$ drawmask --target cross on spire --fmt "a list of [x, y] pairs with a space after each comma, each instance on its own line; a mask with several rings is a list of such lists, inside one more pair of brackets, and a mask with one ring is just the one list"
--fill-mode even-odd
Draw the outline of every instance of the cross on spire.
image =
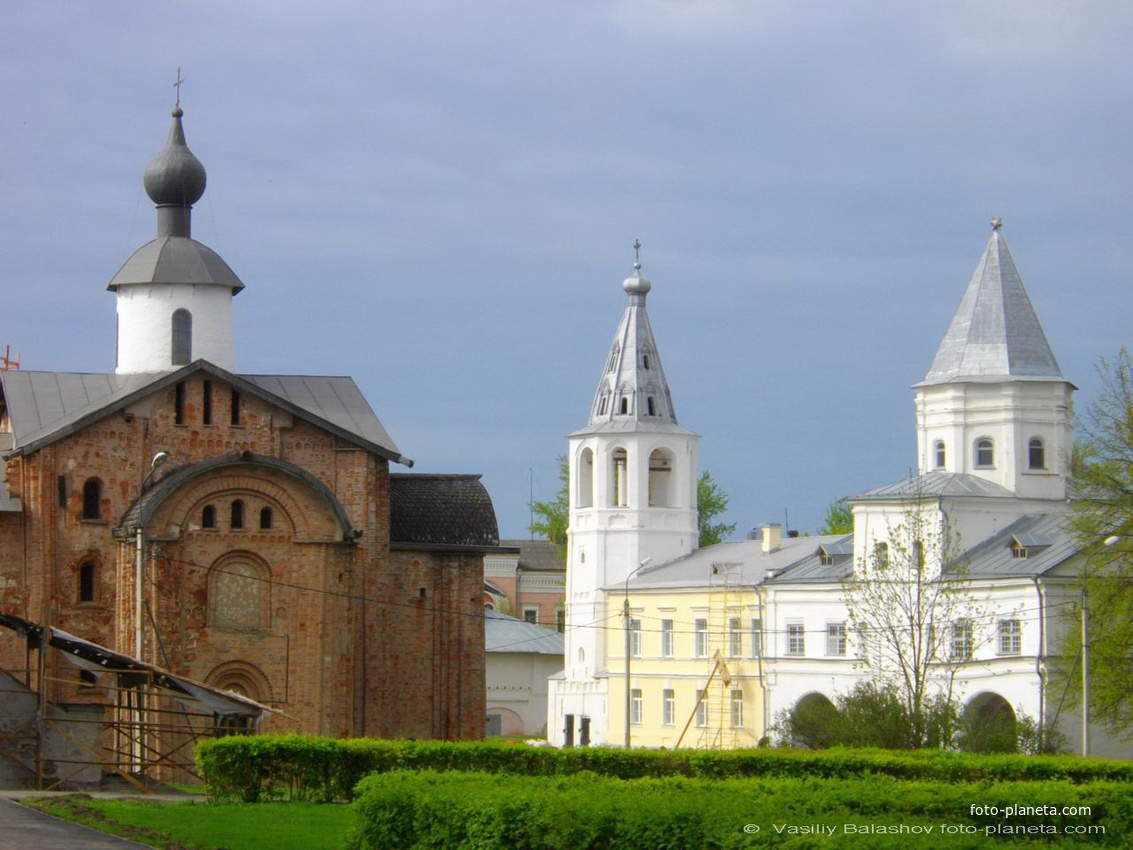
[[1003, 224], [1003, 220], [1000, 218], [993, 218], [991, 222], [992, 227], [994, 231], [998, 232], [1002, 228]]
[[181, 68], [178, 66], [177, 73], [177, 78], [173, 86], [176, 90], [175, 107], [179, 108], [180, 87], [184, 81], [181, 77]]
[[640, 260], [640, 250], [642, 246], [639, 239], [635, 239], [633, 247], [635, 251], [635, 262], [634, 267], [640, 269], [641, 265]]

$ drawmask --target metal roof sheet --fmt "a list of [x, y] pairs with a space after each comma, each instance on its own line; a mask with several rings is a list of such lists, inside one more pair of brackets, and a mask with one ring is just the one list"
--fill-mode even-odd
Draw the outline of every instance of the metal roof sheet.
[[511, 617], [498, 612], [485, 610], [485, 651], [495, 653], [532, 653], [546, 655], [563, 656], [565, 645], [565, 635], [541, 626]]
[[[1045, 574], [1078, 554], [1080, 550], [1070, 528], [1068, 516], [1060, 514], [1026, 515], [954, 559], [951, 573], [962, 572], [967, 578], [989, 578], [1030, 577]], [[1012, 551], [1012, 542], [1021, 537], [1047, 540], [1048, 544], [1035, 549], [1028, 549], [1026, 558], [1016, 557]]]
[[875, 500], [880, 501], [899, 499], [933, 498], [943, 496], [963, 497], [970, 496], [1014, 498], [1015, 494], [998, 484], [976, 476], [964, 473], [951, 473], [934, 471], [895, 482], [867, 491], [851, 498], [850, 502]]
[[499, 547], [498, 525], [491, 498], [478, 475], [454, 475], [397, 473], [390, 475], [390, 544], [456, 547], [483, 549]]
[[146, 284], [168, 284], [211, 285], [228, 287], [235, 296], [245, 286], [224, 260], [212, 249], [188, 236], [158, 236], [136, 250], [113, 277], [106, 289], [117, 292], [118, 286]]

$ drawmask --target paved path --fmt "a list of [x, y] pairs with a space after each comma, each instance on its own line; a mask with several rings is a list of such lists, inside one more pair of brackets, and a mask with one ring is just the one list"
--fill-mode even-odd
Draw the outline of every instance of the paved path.
[[87, 827], [67, 822], [21, 805], [9, 799], [0, 798], [0, 850], [147, 850], [147, 846], [127, 839], [102, 833]]

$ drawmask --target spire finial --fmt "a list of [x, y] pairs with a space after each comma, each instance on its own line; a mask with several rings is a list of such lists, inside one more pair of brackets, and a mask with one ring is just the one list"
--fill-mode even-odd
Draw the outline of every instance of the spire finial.
[[184, 81], [181, 76], [181, 69], [179, 65], [177, 72], [177, 77], [173, 86], [176, 90], [175, 103], [175, 109], [180, 109], [180, 87]]
[[635, 242], [633, 246], [635, 253], [635, 262], [633, 267], [636, 269], [641, 269], [640, 254], [640, 250], [642, 246], [639, 239], [635, 239]]
[[999, 232], [1003, 225], [1003, 220], [997, 217], [992, 219], [991, 224], [994, 232]]

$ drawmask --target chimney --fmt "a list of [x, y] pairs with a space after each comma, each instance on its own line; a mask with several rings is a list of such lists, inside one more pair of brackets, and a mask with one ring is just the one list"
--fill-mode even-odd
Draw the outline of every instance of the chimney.
[[762, 549], [762, 553], [768, 553], [776, 551], [780, 548], [782, 533], [782, 526], [777, 523], [769, 523], [761, 527]]

